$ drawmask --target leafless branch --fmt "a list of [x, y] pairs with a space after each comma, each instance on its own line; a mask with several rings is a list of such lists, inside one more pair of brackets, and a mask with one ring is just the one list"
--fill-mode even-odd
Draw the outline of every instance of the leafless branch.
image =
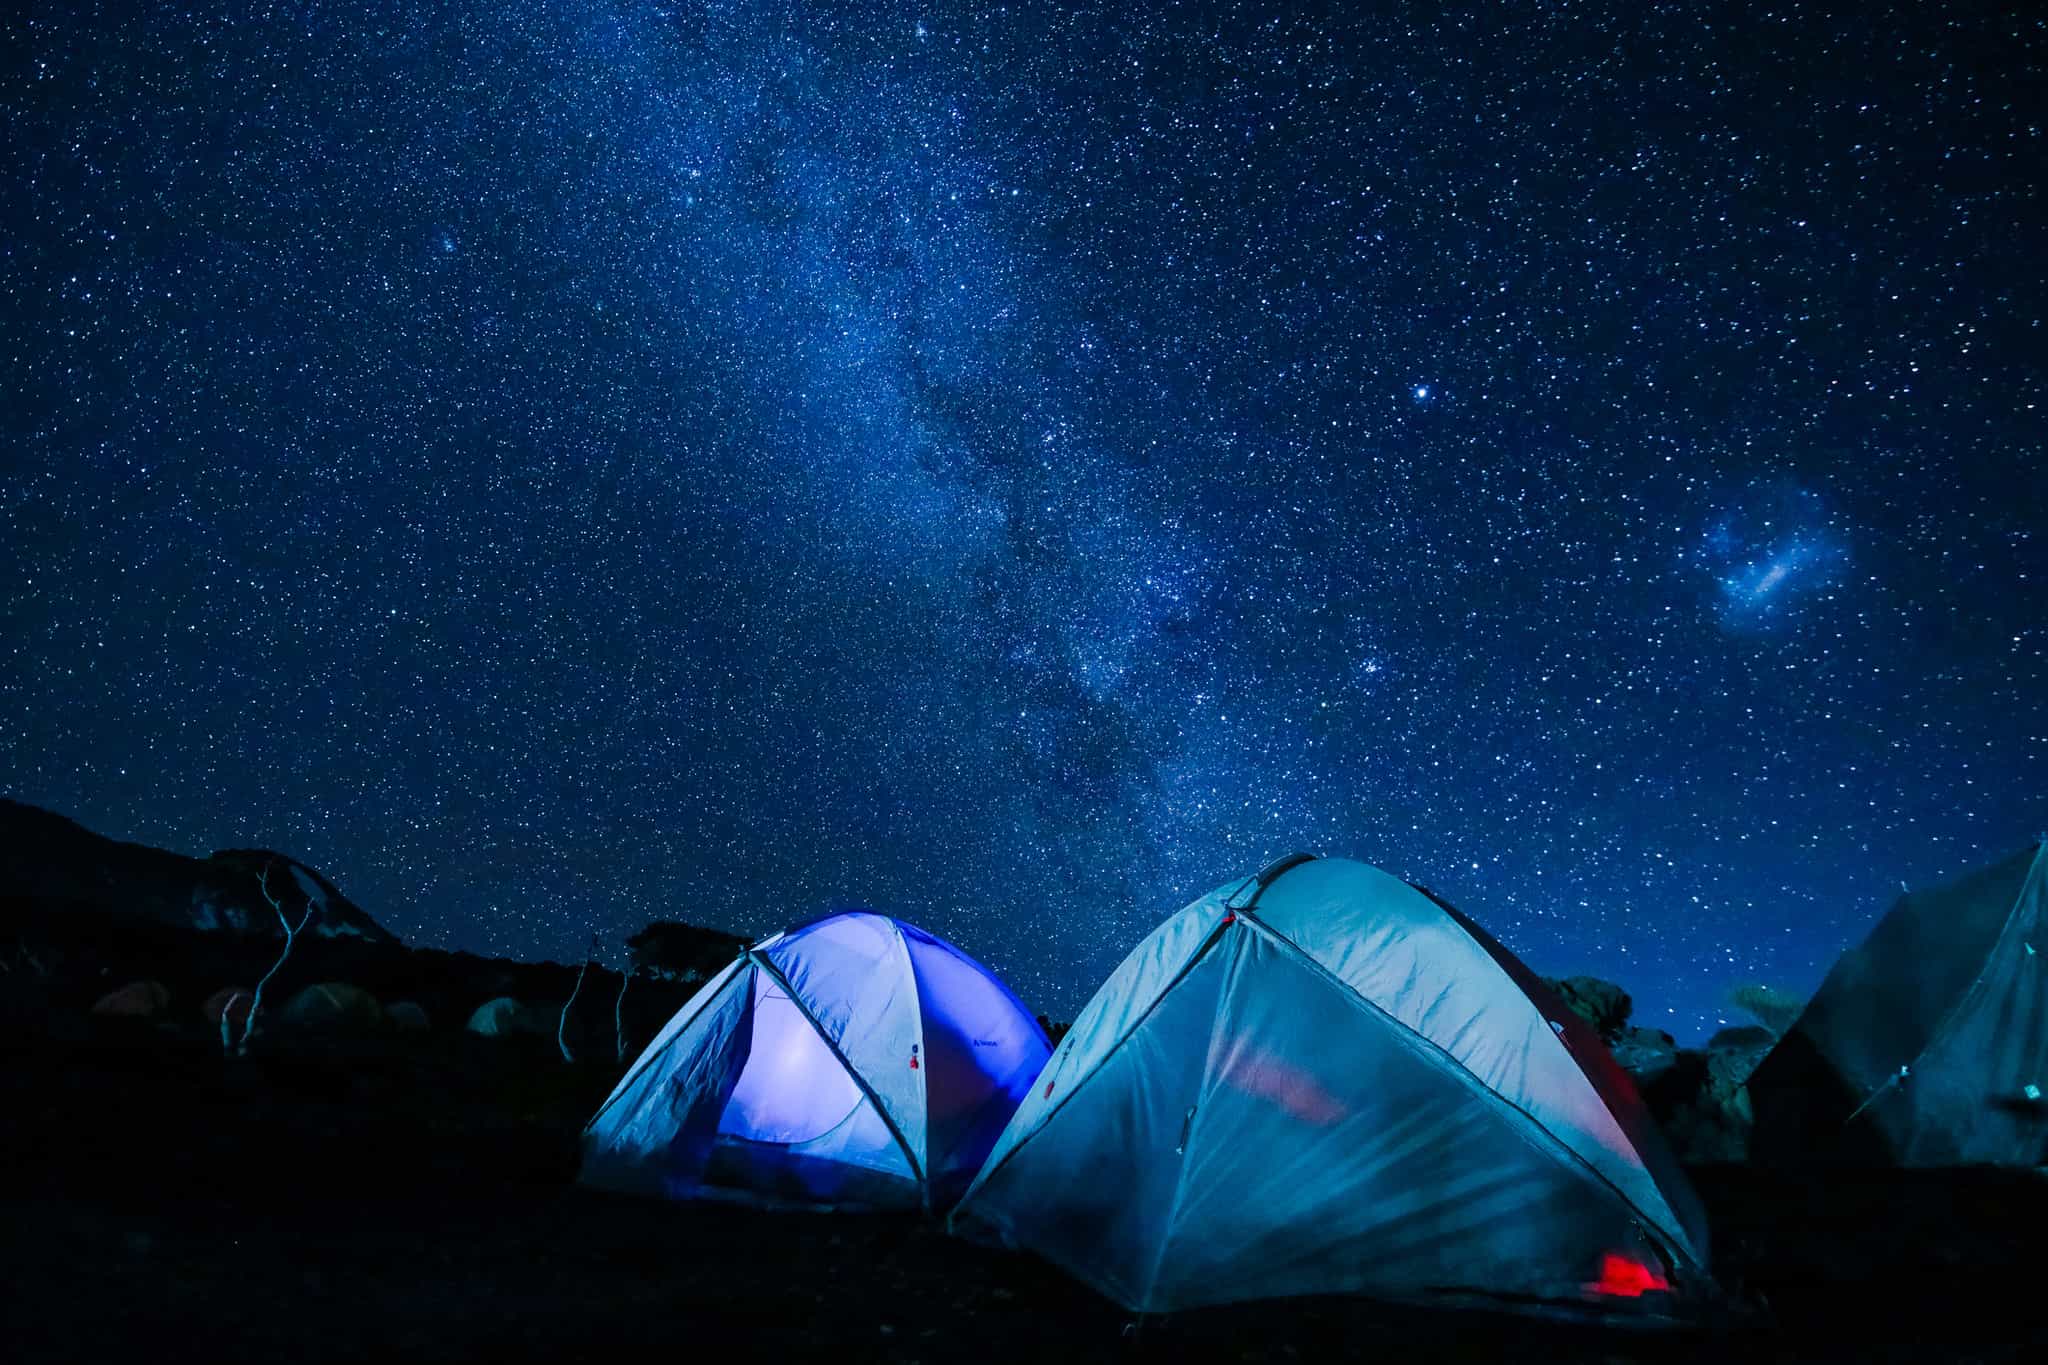
[[623, 1028], [623, 1003], [636, 971], [637, 963], [629, 961], [624, 972], [621, 986], [615, 999], [614, 1017], [615, 1029], [615, 1055], [617, 1060], [622, 1061], [626, 1060], [626, 1046]]
[[566, 1022], [570, 1011], [579, 994], [597, 945], [597, 936], [593, 935], [591, 946], [580, 968], [571, 995], [564, 1005], [558, 1020], [558, 1031], [557, 1038], [558, 1046], [565, 1061], [574, 1061], [573, 1055], [566, 1042]]
[[[259, 885], [266, 900], [277, 914], [286, 936], [284, 947], [278, 958], [260, 980], [254, 990], [236, 1049], [237, 1055], [246, 1055], [250, 1037], [254, 1027], [264, 988], [288, 958], [298, 934], [304, 930], [316, 910], [312, 898], [308, 898], [305, 913], [296, 927], [292, 925], [278, 899], [271, 893], [268, 882], [274, 863], [266, 863], [259, 879]], [[228, 1031], [227, 1014], [223, 1012], [223, 1036], [224, 1042]]]

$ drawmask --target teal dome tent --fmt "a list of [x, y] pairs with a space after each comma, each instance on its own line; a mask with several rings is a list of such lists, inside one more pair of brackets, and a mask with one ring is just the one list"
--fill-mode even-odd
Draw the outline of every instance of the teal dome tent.
[[1225, 885], [1177, 913], [1137, 946], [1082, 1012], [1014, 1116], [951, 1220], [960, 1234], [1035, 1251], [1135, 1312], [1166, 1312], [1237, 1300], [1325, 1293], [1668, 1308], [1711, 1291], [1701, 1211], [1628, 1082], [1590, 1030], [1484, 931], [1425, 892], [1359, 862], [1301, 856]]

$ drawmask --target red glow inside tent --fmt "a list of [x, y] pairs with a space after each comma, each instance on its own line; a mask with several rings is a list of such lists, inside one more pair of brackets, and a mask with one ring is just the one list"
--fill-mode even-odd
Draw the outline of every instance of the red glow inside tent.
[[1586, 1286], [1589, 1292], [1612, 1297], [1639, 1298], [1647, 1292], [1668, 1292], [1671, 1287], [1667, 1278], [1649, 1265], [1622, 1254], [1609, 1252], [1602, 1257], [1598, 1278]]

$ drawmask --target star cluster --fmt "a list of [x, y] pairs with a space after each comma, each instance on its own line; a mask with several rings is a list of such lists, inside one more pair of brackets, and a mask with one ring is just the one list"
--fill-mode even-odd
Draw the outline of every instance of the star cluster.
[[1174, 9], [1171, 19], [1080, 8], [453, 1], [434, 5], [36, 7], [0, 58], [10, 225], [0, 257], [1, 759], [10, 793], [148, 843], [290, 848], [408, 937], [493, 952], [569, 956], [663, 916], [761, 932], [830, 904], [867, 901], [942, 932], [1001, 970], [1034, 1006], [1067, 1018], [1145, 928], [1206, 888], [1296, 847], [1357, 856], [1433, 887], [1546, 972], [1608, 975], [1681, 1035], [1714, 1027], [1737, 981], [1806, 988], [1898, 889], [2005, 852], [2045, 824], [2042, 192], [2048, 30], [2021, 11], [1595, 4]]

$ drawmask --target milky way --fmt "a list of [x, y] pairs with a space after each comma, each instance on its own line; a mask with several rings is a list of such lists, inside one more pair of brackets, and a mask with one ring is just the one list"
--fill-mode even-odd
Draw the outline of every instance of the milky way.
[[2042, 193], [2048, 36], [2034, 20], [1949, 9], [1782, 11], [1719, 24], [1642, 5], [1430, 7], [1283, 19], [1246, 7], [1148, 21], [1107, 10], [453, 3], [36, 13], [0, 58], [9, 224], [0, 269], [4, 458], [0, 780], [112, 835], [183, 848], [289, 848], [415, 941], [560, 957], [663, 916], [759, 932], [833, 904], [872, 902], [955, 939], [1066, 1017], [1143, 931], [1198, 892], [1297, 847], [1356, 856], [1433, 887], [1545, 971], [1608, 975], [1680, 1034], [1714, 1027], [1738, 981], [1805, 989], [1897, 889], [2005, 852], [2045, 824]]

